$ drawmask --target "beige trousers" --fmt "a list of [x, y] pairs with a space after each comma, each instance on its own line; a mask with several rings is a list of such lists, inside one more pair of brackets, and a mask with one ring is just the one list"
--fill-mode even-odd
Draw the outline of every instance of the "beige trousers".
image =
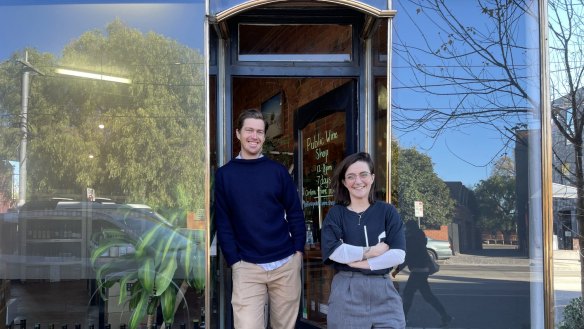
[[233, 284], [232, 303], [235, 329], [258, 329], [265, 328], [265, 301], [269, 300], [270, 325], [272, 329], [294, 329], [298, 314], [301, 292], [301, 278], [302, 254], [297, 252], [286, 264], [272, 271], [266, 271], [256, 264], [240, 261], [232, 266], [232, 276]]

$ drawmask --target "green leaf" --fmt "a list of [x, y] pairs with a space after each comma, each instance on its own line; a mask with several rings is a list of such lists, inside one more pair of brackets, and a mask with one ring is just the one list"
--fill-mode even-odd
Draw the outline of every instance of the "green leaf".
[[156, 277], [154, 260], [152, 258], [144, 259], [144, 262], [138, 271], [138, 277], [143, 287], [147, 292], [152, 293], [155, 286], [155, 275]]
[[128, 324], [129, 325], [129, 329], [137, 329], [140, 322], [144, 317], [146, 314], [147, 307], [150, 299], [148, 295], [146, 294], [142, 294], [140, 299], [139, 301], [133, 310], [133, 311]]
[[170, 285], [164, 292], [161, 296], [161, 305], [163, 317], [165, 323], [174, 323], [174, 311], [177, 291], [174, 286]]
[[200, 251], [197, 256], [195, 260], [196, 260], [196, 265], [194, 269], [194, 288], [198, 291], [203, 291], [205, 287], [206, 277], [206, 266], [205, 262], [206, 260], [204, 256], [204, 251]]
[[108, 239], [104, 241], [102, 240], [97, 248], [93, 250], [90, 260], [92, 265], [95, 266], [96, 259], [100, 258], [103, 253], [107, 251], [112, 247], [119, 246], [124, 246], [133, 242], [129, 238], [117, 237], [116, 238]]
[[129, 282], [130, 284], [130, 281], [137, 280], [138, 276], [136, 272], [131, 272], [129, 273], [120, 279], [119, 283], [120, 287], [120, 293], [119, 297], [118, 304], [123, 304], [127, 297], [127, 291], [126, 287]]
[[187, 232], [187, 242], [186, 247], [184, 251], [185, 252], [181, 254], [181, 263], [184, 264], [184, 279], [188, 281], [190, 277], [192, 263], [193, 257], [193, 247], [194, 243], [193, 242], [193, 236], [194, 236], [192, 231]]
[[171, 256], [170, 254], [172, 253], [170, 251], [172, 246], [175, 244], [174, 238], [177, 236], [177, 232], [174, 230], [173, 230], [170, 237], [166, 240], [166, 242], [162, 255], [160, 255], [162, 259], [161, 262], [165, 262], [163, 261], [168, 257], [172, 257], [176, 254], [174, 253], [173, 252]]
[[156, 236], [158, 232], [164, 226], [160, 225], [157, 225], [152, 228], [142, 237], [140, 242], [137, 246], [135, 252], [136, 256], [139, 257], [143, 257], [145, 256], [147, 252], [147, 248], [153, 244], [155, 242], [157, 242]]
[[159, 296], [168, 288], [173, 278], [177, 268], [177, 262], [175, 258], [171, 258], [164, 264], [164, 268], [157, 274], [155, 278], [155, 282], [154, 286], [156, 290], [154, 295]]
[[144, 290], [140, 282], [136, 281], [134, 285], [132, 286], [130, 299], [129, 301], [129, 305], [130, 309], [132, 309], [136, 308], [136, 307], [143, 296], [142, 295], [150, 296], [149, 295], [149, 293]]

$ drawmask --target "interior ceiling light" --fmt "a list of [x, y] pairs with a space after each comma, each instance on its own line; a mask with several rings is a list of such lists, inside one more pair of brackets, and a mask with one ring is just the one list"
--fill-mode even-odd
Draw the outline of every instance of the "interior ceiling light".
[[112, 76], [95, 73], [86, 72], [59, 68], [55, 70], [56, 73], [66, 75], [72, 76], [92, 79], [99, 80], [115, 82], [119, 83], [132, 84], [130, 79]]

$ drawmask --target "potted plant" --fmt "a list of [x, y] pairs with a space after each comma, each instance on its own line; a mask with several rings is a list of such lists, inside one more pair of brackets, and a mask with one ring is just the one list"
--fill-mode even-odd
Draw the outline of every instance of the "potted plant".
[[[129, 230], [115, 229], [105, 229], [98, 233], [94, 240], [96, 244], [91, 254], [91, 262], [95, 270], [98, 291], [103, 299], [107, 300], [106, 289], [111, 288], [114, 284], [119, 283], [120, 287], [125, 287], [127, 283], [132, 283], [132, 287], [128, 294], [125, 289], [120, 289], [118, 304], [128, 304], [131, 314], [128, 325], [130, 329], [136, 329], [142, 320], [147, 316], [147, 328], [151, 328], [154, 321], [157, 308], [161, 307], [164, 323], [173, 323], [175, 313], [187, 289], [191, 287], [200, 292], [204, 290], [205, 282], [204, 231], [182, 229], [161, 221], [155, 223], [148, 229], [140, 234], [129, 234]], [[112, 248], [122, 247], [132, 251], [104, 261], [103, 256]]]
[[569, 304], [563, 309], [563, 319], [559, 325], [559, 329], [577, 329], [584, 328], [584, 315], [583, 310], [584, 306], [583, 297], [578, 297], [571, 300]]

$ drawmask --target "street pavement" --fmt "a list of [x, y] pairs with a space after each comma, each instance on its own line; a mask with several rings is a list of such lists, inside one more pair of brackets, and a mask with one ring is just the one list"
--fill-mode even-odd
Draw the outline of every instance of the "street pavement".
[[[571, 299], [581, 296], [580, 263], [578, 251], [564, 250], [555, 250], [553, 255], [554, 273], [554, 291], [555, 317], [556, 329], [562, 318], [562, 312], [564, 307], [569, 303]], [[515, 246], [495, 245], [485, 245], [483, 250], [477, 251], [470, 254], [458, 254], [449, 259], [438, 261], [444, 265], [505, 265], [528, 266], [531, 264], [530, 259], [520, 254], [515, 248]], [[451, 325], [450, 329], [459, 329]], [[426, 329], [434, 329], [429, 327], [423, 327]], [[406, 327], [413, 329], [418, 327]]]
[[565, 306], [574, 298], [582, 296], [581, 285], [581, 280], [580, 263], [578, 251], [566, 250], [554, 250], [554, 292], [555, 314], [555, 320], [556, 326], [563, 319], [562, 312]]

